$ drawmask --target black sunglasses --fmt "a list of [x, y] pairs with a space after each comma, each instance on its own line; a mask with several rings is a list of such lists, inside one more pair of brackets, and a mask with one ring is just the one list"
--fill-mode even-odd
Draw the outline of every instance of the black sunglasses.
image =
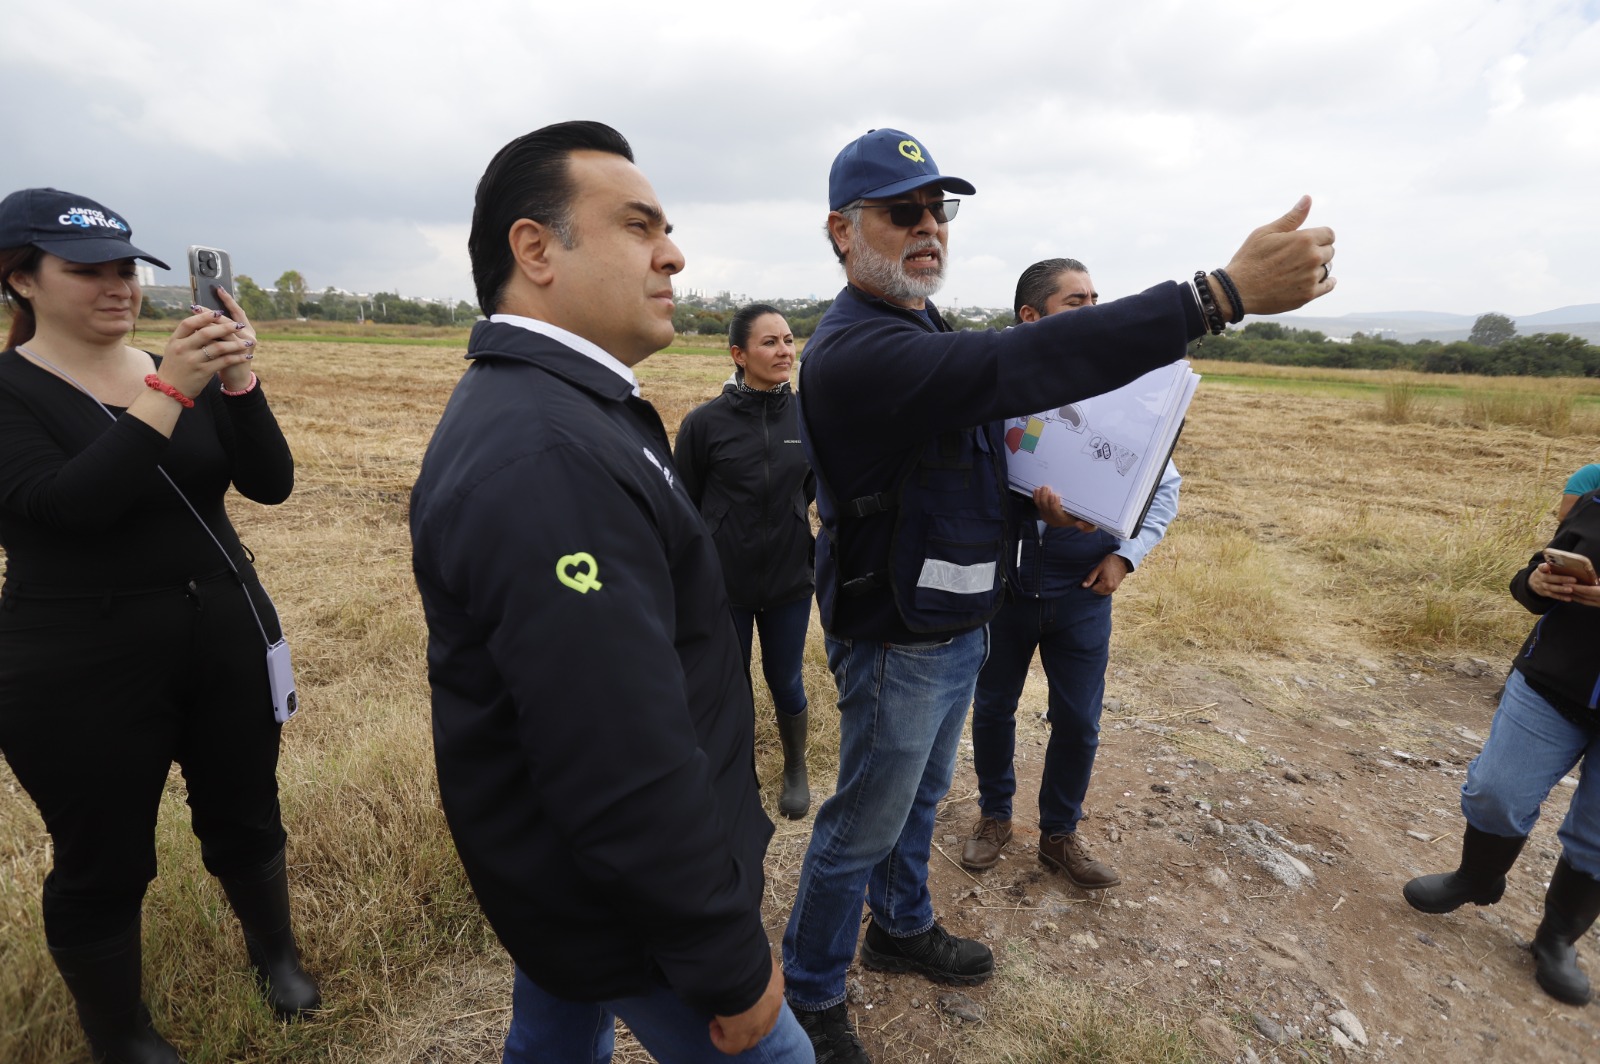
[[924, 203], [914, 202], [900, 202], [884, 204], [860, 204], [861, 207], [887, 210], [890, 223], [897, 227], [909, 229], [919, 224], [925, 211], [931, 213], [936, 224], [944, 224], [957, 215], [961, 200], [957, 198], [945, 198]]

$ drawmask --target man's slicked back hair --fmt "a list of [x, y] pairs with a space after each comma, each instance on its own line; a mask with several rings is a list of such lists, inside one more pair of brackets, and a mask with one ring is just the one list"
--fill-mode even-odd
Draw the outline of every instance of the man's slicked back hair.
[[1019, 278], [1014, 299], [1014, 314], [1018, 324], [1023, 323], [1019, 313], [1024, 306], [1031, 306], [1043, 316], [1047, 302], [1058, 286], [1060, 274], [1067, 272], [1077, 272], [1088, 273], [1086, 266], [1077, 260], [1069, 258], [1053, 258], [1040, 261], [1028, 267]]
[[567, 157], [579, 150], [609, 152], [634, 161], [629, 142], [613, 128], [595, 121], [571, 121], [545, 126], [505, 145], [491, 160], [478, 185], [468, 248], [479, 306], [486, 317], [496, 313], [515, 265], [508, 240], [509, 229], [520, 219], [531, 219], [550, 229], [566, 248], [576, 246], [572, 217], [573, 184]]

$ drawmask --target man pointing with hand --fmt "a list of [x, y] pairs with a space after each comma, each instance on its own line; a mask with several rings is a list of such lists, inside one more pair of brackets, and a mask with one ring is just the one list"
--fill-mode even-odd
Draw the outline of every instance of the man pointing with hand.
[[941, 173], [925, 145], [903, 131], [882, 129], [866, 133], [839, 152], [830, 171], [827, 234], [848, 280], [807, 345], [799, 377], [802, 438], [818, 481], [817, 587], [829, 664], [839, 690], [841, 745], [837, 791], [819, 810], [782, 947], [787, 997], [822, 1060], [842, 1064], [867, 1060], [847, 1014], [845, 975], [855, 953], [864, 892], [872, 915], [860, 950], [866, 968], [919, 973], [935, 981], [971, 985], [992, 975], [993, 955], [982, 943], [952, 935], [936, 922], [926, 882], [934, 813], [949, 784], [967, 708], [987, 649], [987, 625], [1003, 595], [1002, 560], [1008, 505], [1001, 421], [1104, 393], [1183, 356], [1189, 341], [1244, 317], [1292, 310], [1332, 289], [1333, 231], [1303, 228], [1311, 199], [1250, 234], [1225, 268], [998, 333], [952, 332], [929, 299], [942, 285], [950, 221], [973, 184]]

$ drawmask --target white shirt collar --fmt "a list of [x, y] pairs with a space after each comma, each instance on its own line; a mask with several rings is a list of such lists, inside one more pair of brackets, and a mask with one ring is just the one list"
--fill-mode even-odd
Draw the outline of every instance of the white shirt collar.
[[512, 325], [549, 337], [588, 357], [616, 373], [629, 383], [633, 396], [640, 396], [639, 384], [632, 369], [591, 341], [547, 322], [513, 314], [494, 314], [487, 319], [491, 322]]

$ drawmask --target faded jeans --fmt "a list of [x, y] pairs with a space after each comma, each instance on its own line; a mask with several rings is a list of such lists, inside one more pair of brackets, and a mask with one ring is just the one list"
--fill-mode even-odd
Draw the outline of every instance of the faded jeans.
[[1600, 879], [1600, 777], [1590, 769], [1600, 748], [1600, 729], [1586, 730], [1563, 716], [1527, 684], [1520, 671], [1511, 671], [1485, 747], [1471, 764], [1461, 791], [1461, 809], [1469, 824], [1481, 831], [1505, 837], [1529, 835], [1539, 817], [1541, 805], [1562, 778], [1581, 761], [1585, 764], [1558, 835], [1569, 864], [1589, 877]]
[[664, 986], [642, 995], [595, 1003], [570, 1002], [548, 993], [517, 969], [513, 989], [513, 1017], [504, 1048], [503, 1064], [609, 1064], [614, 1050], [615, 1020], [620, 1017], [645, 1049], [661, 1064], [815, 1064], [811, 1043], [786, 1003], [773, 1030], [755, 1046], [736, 1056], [723, 1055], [709, 1040], [710, 1014], [697, 1010]]
[[819, 1011], [846, 999], [846, 973], [855, 953], [864, 893], [876, 924], [895, 938], [916, 935], [934, 926], [934, 915], [926, 880], [937, 804], [948, 791], [967, 709], [988, 649], [987, 630], [981, 628], [938, 644], [900, 645], [827, 637], [828, 663], [838, 686], [841, 742], [837, 792], [819, 807], [783, 943], [783, 961], [789, 1001], [798, 1008]]

